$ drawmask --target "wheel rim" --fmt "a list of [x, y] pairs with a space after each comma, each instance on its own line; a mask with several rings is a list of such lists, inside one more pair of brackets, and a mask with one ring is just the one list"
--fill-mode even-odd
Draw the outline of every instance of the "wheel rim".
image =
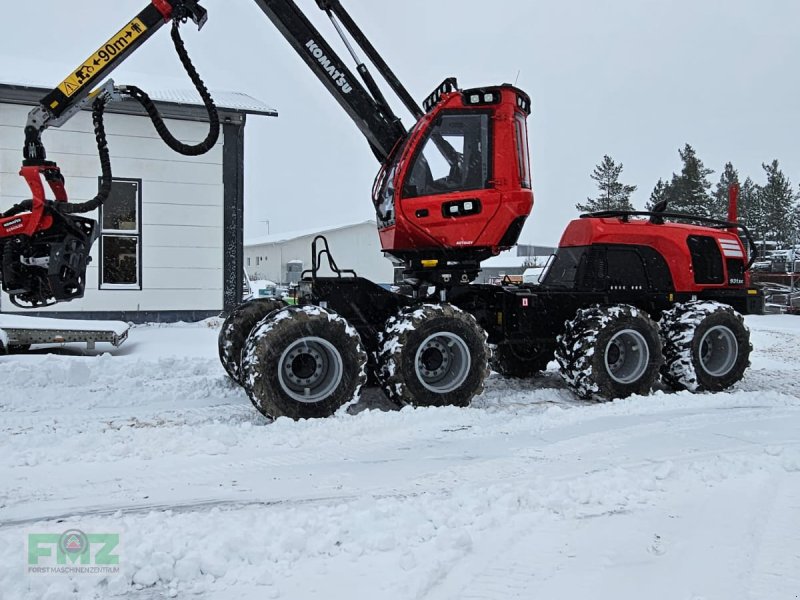
[[418, 380], [427, 389], [435, 393], [444, 394], [454, 390], [464, 383], [468, 376], [471, 364], [470, 352], [465, 341], [457, 335], [449, 332], [439, 332], [426, 338], [417, 350], [415, 358], [415, 369]]
[[281, 387], [286, 394], [296, 401], [304, 403], [315, 403], [329, 396], [340, 384], [343, 374], [343, 362], [340, 352], [327, 340], [317, 337], [307, 337], [296, 341], [287, 347], [279, 359], [278, 379]]
[[638, 380], [646, 371], [650, 360], [649, 347], [643, 335], [638, 331], [631, 329], [626, 329], [618, 332], [614, 335], [606, 346], [604, 359], [607, 372], [614, 381], [623, 384], [629, 384]]
[[711, 376], [718, 377], [726, 375], [733, 369], [738, 357], [738, 345], [733, 331], [727, 327], [719, 325], [711, 328], [702, 336], [699, 347], [699, 358], [701, 367]]

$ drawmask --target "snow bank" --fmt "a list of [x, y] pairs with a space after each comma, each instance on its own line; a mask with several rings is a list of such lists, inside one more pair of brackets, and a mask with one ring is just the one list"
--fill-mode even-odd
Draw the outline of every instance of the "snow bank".
[[[215, 355], [217, 330], [209, 326], [135, 327], [127, 345], [110, 356], [29, 355], [2, 357], [5, 389], [0, 404], [0, 597], [13, 599], [156, 598], [262, 599], [267, 598], [509, 599], [514, 597], [639, 599], [645, 585], [651, 598], [793, 598], [800, 569], [800, 542], [796, 534], [796, 508], [800, 503], [800, 394], [796, 376], [800, 335], [789, 315], [766, 321], [748, 318], [754, 339], [753, 368], [732, 392], [719, 394], [659, 393], [606, 404], [582, 402], [569, 393], [554, 371], [530, 382], [491, 377], [471, 408], [372, 410], [309, 421], [277, 420], [271, 424], [252, 408], [244, 392], [227, 379]], [[120, 534], [119, 573], [108, 575], [35, 575], [27, 573], [27, 535], [38, 532], [61, 532], [69, 529]]]

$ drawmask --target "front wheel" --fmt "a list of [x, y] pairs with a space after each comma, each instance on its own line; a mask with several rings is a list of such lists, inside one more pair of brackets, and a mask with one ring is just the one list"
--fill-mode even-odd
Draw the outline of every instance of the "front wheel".
[[579, 310], [575, 318], [565, 324], [565, 331], [557, 340], [556, 358], [566, 384], [581, 398], [588, 399], [608, 400], [626, 397], [633, 394], [648, 394], [659, 376], [659, 368], [662, 362], [661, 347], [657, 326], [646, 313], [630, 305], [614, 305], [610, 306], [596, 306]]
[[388, 321], [380, 340], [378, 358], [378, 375], [385, 394], [397, 403], [419, 406], [468, 406], [474, 396], [482, 392], [485, 378], [489, 375], [488, 361], [490, 353], [484, 332], [473, 316], [449, 304], [426, 304], [405, 309]]
[[672, 389], [695, 391], [723, 391], [741, 380], [749, 364], [749, 356], [752, 349], [749, 332], [743, 321], [743, 317], [730, 306], [714, 301], [691, 301], [686, 303], [678, 304], [664, 313], [660, 322], [660, 330], [663, 342], [665, 361], [662, 371], [662, 378]]
[[273, 418], [284, 416], [295, 419], [332, 416], [343, 405], [357, 400], [361, 388], [366, 381], [366, 368], [367, 356], [358, 333], [345, 319], [335, 313], [316, 306], [292, 306], [272, 313], [257, 325], [249, 335], [242, 354], [242, 370], [243, 384], [253, 404], [263, 414]]

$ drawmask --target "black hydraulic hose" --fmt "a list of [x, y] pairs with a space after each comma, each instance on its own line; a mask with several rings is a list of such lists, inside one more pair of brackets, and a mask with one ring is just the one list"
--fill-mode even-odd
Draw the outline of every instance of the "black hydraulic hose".
[[95, 210], [105, 202], [111, 192], [112, 184], [112, 174], [110, 157], [104, 125], [104, 113], [107, 101], [104, 97], [100, 96], [93, 103], [92, 116], [99, 157], [101, 165], [101, 180], [99, 192], [95, 198], [84, 203], [66, 203], [60, 202], [52, 204], [61, 212], [66, 214], [87, 213]]
[[175, 20], [172, 27], [171, 34], [176, 50], [185, 69], [200, 95], [207, 110], [210, 123], [210, 128], [206, 139], [196, 145], [185, 144], [174, 137], [167, 127], [157, 108], [148, 95], [138, 87], [132, 86], [127, 86], [120, 88], [120, 92], [138, 101], [149, 115], [160, 137], [172, 150], [187, 156], [196, 156], [204, 154], [213, 148], [218, 141], [220, 130], [220, 123], [217, 109], [209, 92], [193, 65], [179, 33], [179, 22]]

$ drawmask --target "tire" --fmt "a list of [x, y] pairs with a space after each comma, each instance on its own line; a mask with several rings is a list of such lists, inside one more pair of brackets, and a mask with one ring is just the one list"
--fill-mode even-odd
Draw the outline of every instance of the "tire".
[[332, 415], [343, 405], [356, 401], [366, 380], [367, 356], [358, 333], [345, 319], [333, 312], [316, 306], [291, 306], [272, 313], [258, 324], [251, 332], [242, 354], [242, 372], [244, 387], [255, 407], [264, 415], [274, 418], [285, 416], [293, 419], [326, 417]]
[[226, 372], [237, 384], [242, 385], [241, 370], [241, 353], [247, 339], [254, 326], [270, 313], [286, 306], [283, 301], [275, 299], [256, 299], [244, 303], [235, 308], [224, 321], [218, 337], [218, 349], [220, 360]]
[[573, 320], [566, 322], [564, 333], [557, 338], [556, 359], [560, 366], [561, 373], [568, 387], [579, 397], [584, 399], [607, 400], [626, 397], [635, 394], [648, 395], [659, 376], [659, 371], [663, 360], [658, 328], [646, 313], [630, 305], [614, 305], [610, 306], [595, 306], [579, 310]]
[[9, 344], [8, 349], [8, 353], [13, 354], [25, 353], [29, 351], [31, 347], [31, 344]]
[[744, 323], [743, 317], [730, 306], [715, 301], [693, 301], [676, 305], [662, 315], [660, 326], [665, 362], [662, 368], [662, 380], [674, 390], [705, 391], [721, 391], [729, 388], [742, 379], [750, 363], [749, 358], [752, 348], [749, 331]]
[[418, 406], [468, 406], [473, 397], [481, 393], [489, 370], [490, 351], [486, 341], [487, 336], [473, 316], [449, 304], [426, 304], [402, 310], [399, 314], [389, 319], [379, 340], [378, 363], [378, 375], [384, 392], [394, 403]]
[[553, 358], [553, 351], [543, 351], [534, 347], [521, 344], [511, 344], [506, 342], [500, 344], [493, 350], [490, 364], [493, 370], [506, 377], [525, 379], [532, 377], [546, 370], [548, 364]]

